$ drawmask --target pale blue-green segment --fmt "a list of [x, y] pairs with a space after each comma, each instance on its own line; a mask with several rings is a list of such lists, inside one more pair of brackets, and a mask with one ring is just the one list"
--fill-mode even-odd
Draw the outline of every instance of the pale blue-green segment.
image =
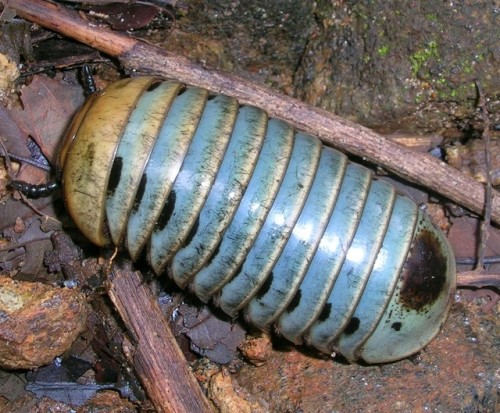
[[280, 318], [278, 322], [278, 330], [284, 337], [297, 344], [302, 344], [302, 338], [305, 333], [318, 317], [322, 310], [338, 275], [360, 220], [372, 178], [372, 172], [366, 168], [356, 164], [348, 163], [337, 200], [326, 230], [321, 240], [317, 251], [300, 286], [301, 297], [297, 306], [290, 311], [286, 311]]
[[[424, 238], [433, 237], [436, 241], [431, 243], [431, 247], [424, 252], [429, 256], [443, 256], [445, 263], [444, 274], [435, 274], [443, 278], [443, 284], [435, 300], [421, 308], [415, 309], [409, 308], [401, 298], [401, 291], [406, 280], [402, 276], [398, 281], [396, 288], [382, 317], [374, 331], [356, 352], [356, 357], [361, 359], [368, 363], [379, 363], [398, 360], [407, 357], [423, 348], [439, 331], [445, 320], [452, 302], [456, 286], [456, 271], [454, 254], [444, 234], [433, 225], [427, 215], [419, 210], [418, 220], [414, 235], [413, 242], [423, 233]], [[413, 274], [418, 278], [422, 274]]]
[[176, 97], [166, 118], [145, 169], [141, 184], [143, 191], [139, 204], [135, 205], [130, 216], [127, 231], [127, 248], [132, 258], [136, 260], [148, 240], [179, 171], [197, 126], [208, 95], [207, 90], [195, 88], [187, 88], [183, 93]]
[[185, 286], [202, 267], [214, 252], [238, 205], [249, 182], [260, 152], [264, 138], [267, 124], [267, 114], [262, 110], [249, 106], [242, 106], [238, 115], [230, 142], [213, 186], [200, 213], [196, 230], [186, 246], [179, 250], [172, 260], [171, 270], [174, 281], [181, 287]]
[[250, 302], [245, 310], [246, 319], [258, 328], [265, 329], [284, 311], [296, 293], [319, 244], [329, 220], [345, 170], [347, 161], [344, 155], [330, 148], [323, 147], [320, 163], [312, 186], [303, 209], [279, 258], [272, 270], [273, 277], [269, 283], [269, 288], [263, 296], [258, 293]]
[[293, 147], [294, 131], [287, 123], [272, 118], [268, 124], [267, 132], [262, 150], [247, 189], [229, 226], [224, 234], [217, 254], [211, 258], [210, 262], [196, 275], [192, 285], [192, 289], [200, 299], [206, 302], [233, 276], [245, 258], [264, 222], [284, 177]]
[[234, 316], [239, 310], [245, 306], [265, 282], [274, 264], [278, 258], [296, 222], [305, 202], [306, 197], [311, 187], [318, 166], [321, 153], [321, 144], [318, 139], [301, 133], [297, 133], [291, 158], [283, 181], [274, 203], [256, 240], [249, 252], [240, 272], [222, 289], [219, 301], [221, 308], [227, 313]]
[[127, 225], [127, 221], [143, 171], [164, 118], [179, 88], [177, 83], [163, 82], [151, 91], [145, 91], [130, 116], [118, 146], [115, 157], [123, 159], [119, 182], [113, 194], [108, 195], [106, 203], [106, 213], [109, 230], [114, 244], [120, 246]]
[[362, 296], [352, 317], [357, 325], [356, 330], [351, 332], [342, 332], [333, 348], [338, 351], [346, 358], [353, 361], [357, 359], [356, 350], [373, 331], [385, 310], [395, 288], [411, 245], [418, 215], [418, 209], [415, 203], [403, 196], [398, 195], [395, 202], [393, 211], [387, 232]]
[[181, 247], [198, 216], [212, 186], [226, 150], [238, 111], [239, 103], [233, 98], [219, 95], [207, 102], [191, 144], [164, 208], [169, 210], [171, 215], [160, 230], [157, 225], [151, 237], [149, 256], [150, 263], [154, 271], [158, 274], [162, 273], [167, 264]]
[[379, 180], [374, 180], [371, 185], [360, 223], [347, 253], [346, 258], [328, 299], [326, 305], [331, 306], [328, 318], [314, 323], [308, 334], [308, 342], [320, 350], [327, 353], [331, 350], [331, 343], [346, 326], [364, 289], [384, 237], [392, 210], [395, 198], [395, 190], [391, 185]]

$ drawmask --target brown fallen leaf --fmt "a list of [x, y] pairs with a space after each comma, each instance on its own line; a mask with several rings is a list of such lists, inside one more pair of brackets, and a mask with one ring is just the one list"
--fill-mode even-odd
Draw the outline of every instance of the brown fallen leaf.
[[30, 84], [22, 89], [21, 98], [25, 110], [16, 109], [11, 112], [12, 117], [26, 137], [31, 136], [36, 142], [45, 156], [52, 164], [56, 157], [59, 143], [62, 136], [77, 109], [84, 103], [83, 91], [81, 87], [66, 85], [42, 75], [36, 75]]
[[222, 364], [227, 364], [235, 357], [237, 348], [245, 338], [245, 332], [240, 325], [229, 320], [223, 320], [216, 316], [207, 306], [199, 310], [184, 303], [178, 309], [178, 313], [180, 317], [179, 322], [182, 322], [182, 332], [186, 334], [191, 341], [191, 350], [216, 362]]
[[111, 3], [113, 4], [101, 5], [96, 5], [89, 8], [94, 12], [99, 14], [103, 20], [110, 24], [113, 29], [122, 31], [139, 29], [149, 24], [159, 12], [159, 8], [157, 6], [149, 4], [123, 4]]
[[[470, 258], [473, 263], [464, 265], [460, 264], [458, 266], [459, 271], [471, 271], [474, 267], [473, 261], [477, 256], [479, 237], [480, 220], [476, 218], [468, 216], [464, 216], [453, 219], [453, 224], [448, 234], [448, 239], [454, 251], [459, 263], [465, 258]], [[488, 230], [488, 237], [485, 252], [485, 257], [500, 256], [500, 231], [490, 226]], [[489, 266], [487, 273], [500, 273], [500, 264], [494, 263]]]
[[32, 216], [25, 219], [18, 217], [14, 226], [6, 229], [1, 234], [10, 241], [8, 244], [2, 247], [0, 251], [0, 269], [9, 271], [21, 269], [24, 273], [37, 274], [43, 269], [43, 265], [44, 257], [46, 252], [52, 250], [52, 244], [50, 240], [50, 232], [46, 232], [41, 228], [42, 222], [40, 217], [36, 216]]

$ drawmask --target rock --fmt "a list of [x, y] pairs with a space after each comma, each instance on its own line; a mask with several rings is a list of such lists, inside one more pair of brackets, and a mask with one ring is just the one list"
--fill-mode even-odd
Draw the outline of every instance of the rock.
[[57, 356], [65, 352], [84, 329], [87, 315], [89, 311], [85, 296], [77, 290], [53, 287], [39, 283], [25, 282], [17, 282], [7, 277], [0, 277], [0, 367], [7, 369], [32, 369], [49, 363]]
[[324, 413], [329, 412], [360, 412], [364, 413], [390, 411], [395, 413], [436, 411], [449, 412], [469, 411], [493, 412], [498, 406], [498, 312], [500, 308], [499, 303], [488, 313], [483, 313], [479, 303], [459, 304], [454, 305], [443, 330], [418, 356], [387, 365], [373, 366], [347, 365], [328, 358], [295, 349], [284, 351], [273, 350], [265, 365], [261, 367], [246, 365], [234, 376], [240, 385], [251, 394], [263, 398], [269, 405], [269, 412], [295, 411]]
[[296, 0], [271, 2], [264, 0], [249, 2], [226, 0], [216, 1], [191, 0], [184, 2], [189, 10], [176, 20], [175, 28], [166, 37], [163, 32], [153, 33], [151, 42], [162, 44], [170, 50], [206, 64], [268, 85], [307, 102], [376, 129], [383, 133], [406, 132], [423, 134], [432, 132], [440, 133], [445, 129], [464, 130], [461, 125], [474, 123], [474, 113], [477, 95], [475, 80], [479, 82], [485, 95], [492, 124], [498, 123], [498, 97], [500, 93], [498, 70], [498, 36], [497, 11], [490, 1], [484, 0], [469, 0], [458, 2], [438, 2], [427, 0], [412, 4], [402, 0], [380, 1], [339, 1], [307, 2]]
[[265, 413], [269, 411], [266, 404], [259, 400], [258, 396], [253, 396], [239, 386], [234, 378], [223, 369], [222, 371], [212, 376], [209, 386], [208, 395], [217, 408], [220, 413]]

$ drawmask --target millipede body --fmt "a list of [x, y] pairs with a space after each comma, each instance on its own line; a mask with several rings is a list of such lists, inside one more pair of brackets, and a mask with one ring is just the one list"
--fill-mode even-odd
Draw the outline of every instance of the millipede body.
[[281, 120], [269, 118], [264, 110], [239, 104], [236, 99], [153, 77], [140, 77], [118, 81], [92, 96], [76, 115], [65, 139], [59, 158], [65, 204], [80, 230], [95, 244], [125, 246], [134, 261], [144, 254], [156, 274], [167, 274], [181, 287], [190, 289], [204, 302], [212, 300], [232, 317], [242, 310], [248, 322], [264, 330], [273, 326], [279, 333], [296, 344], [305, 343], [329, 354], [338, 352], [351, 361], [378, 363], [401, 359], [421, 349], [437, 334], [447, 314], [455, 288], [455, 259], [445, 236], [411, 200], [397, 193], [391, 185], [374, 177], [371, 170], [350, 162], [342, 153], [322, 145], [318, 139], [300, 132]]

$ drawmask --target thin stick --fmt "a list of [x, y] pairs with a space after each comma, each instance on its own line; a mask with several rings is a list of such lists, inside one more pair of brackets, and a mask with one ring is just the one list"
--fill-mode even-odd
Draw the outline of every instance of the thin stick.
[[479, 272], [484, 271], [484, 261], [491, 219], [492, 198], [492, 190], [493, 192], [491, 174], [492, 174], [491, 167], [490, 130], [489, 132], [490, 124], [485, 99], [480, 83], [476, 80], [476, 87], [479, 99], [478, 105], [480, 112], [480, 117], [483, 123], [484, 130], [482, 136], [484, 144], [485, 158], [486, 181], [485, 202], [485, 209], [484, 218], [482, 222], [480, 231], [481, 237], [478, 249], [478, 263], [476, 269]]
[[0, 248], [0, 252], [6, 252], [10, 251], [38, 242], [46, 241], [51, 239], [52, 232], [49, 232], [47, 236], [46, 237], [34, 238], [23, 242], [19, 242], [19, 243], [15, 242], [8, 244], [5, 246]]
[[208, 413], [212, 410], [199, 385], [189, 369], [188, 365], [155, 299], [147, 285], [143, 282], [139, 273], [125, 270], [116, 270], [110, 279], [108, 293], [136, 344], [135, 349], [128, 355], [150, 398], [158, 412], [193, 413]]
[[476, 271], [466, 271], [458, 273], [457, 278], [457, 286], [462, 287], [487, 288], [494, 288], [500, 291], [500, 274], [489, 274], [479, 273]]
[[[5, 158], [7, 162], [9, 162], [7, 167], [9, 171], [10, 165], [10, 159], [11, 159], [27, 164], [29, 164], [43, 170], [50, 171], [51, 169], [50, 165], [46, 165], [32, 159], [14, 154], [7, 151], [3, 142], [0, 148], [0, 156], [6, 157]], [[0, 142], [2, 142], [1, 138]]]
[[[4, 4], [16, 11], [19, 16], [78, 40], [117, 58], [130, 70], [172, 78], [196, 86], [206, 88], [214, 92], [234, 96], [243, 103], [256, 106], [265, 110], [272, 116], [285, 120], [295, 127], [317, 136], [325, 142], [349, 153], [369, 159], [401, 177], [426, 187], [481, 215], [485, 212], [485, 187], [468, 176], [459, 172], [427, 154], [417, 153], [389, 141], [371, 130], [341, 118], [330, 113], [232, 75], [208, 69], [185, 58], [144, 42], [105, 29], [99, 28], [84, 20], [75, 12], [58, 5], [39, 0], [4, 0]], [[500, 224], [500, 194], [493, 190], [492, 205], [492, 220]]]

